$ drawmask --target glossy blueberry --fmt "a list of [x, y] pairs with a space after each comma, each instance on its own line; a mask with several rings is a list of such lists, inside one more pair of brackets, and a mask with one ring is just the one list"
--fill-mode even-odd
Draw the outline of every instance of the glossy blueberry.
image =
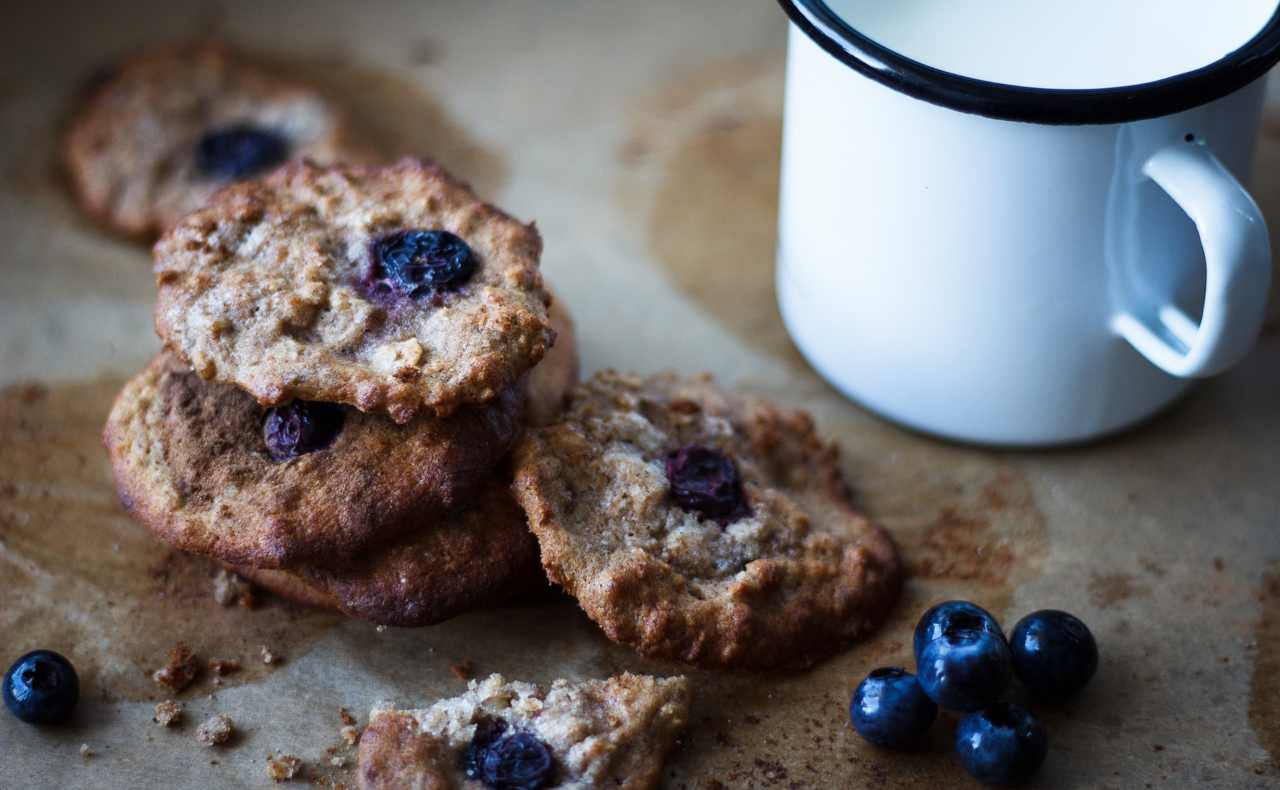
[[1095, 673], [1098, 665], [1098, 651], [1095, 639], [1085, 624], [1069, 613], [1055, 610], [1041, 610], [1026, 616], [1015, 625], [1010, 644], [1014, 671], [1020, 680], [1037, 696], [1047, 699], [1062, 699], [1072, 695], [1085, 686]]
[[286, 405], [268, 410], [263, 425], [263, 438], [268, 451], [273, 460], [281, 462], [327, 447], [336, 437], [342, 428], [345, 413], [341, 406], [328, 403], [296, 400]]
[[66, 721], [76, 706], [79, 696], [79, 680], [76, 672], [68, 660], [56, 652], [45, 650], [36, 650], [23, 655], [10, 667], [3, 680], [3, 700], [7, 708], [22, 721], [32, 724], [54, 724]]
[[699, 445], [690, 445], [669, 453], [666, 459], [665, 468], [673, 496], [681, 508], [718, 522], [724, 526], [750, 514], [737, 467], [733, 460], [719, 450]]
[[919, 682], [924, 692], [940, 706], [952, 710], [973, 711], [995, 702], [1007, 687], [1012, 675], [1010, 651], [1003, 637], [988, 630], [984, 621], [978, 616], [964, 612], [957, 612], [951, 618], [938, 637], [925, 645], [918, 661]]
[[229, 180], [245, 178], [261, 173], [285, 161], [288, 157], [288, 141], [277, 133], [244, 124], [209, 131], [199, 141], [196, 152], [197, 169], [205, 176]]
[[970, 714], [961, 719], [956, 732], [956, 751], [961, 762], [971, 775], [983, 783], [1000, 786], [1011, 786], [1025, 783], [1039, 770], [1047, 754], [1047, 732], [1038, 719], [1023, 707], [1010, 703], [1000, 703]]
[[479, 722], [464, 757], [464, 772], [469, 778], [478, 780], [487, 787], [497, 790], [539, 790], [552, 784], [555, 773], [555, 762], [547, 746], [537, 737], [525, 732], [507, 732], [507, 723], [499, 719], [484, 719]]
[[377, 293], [393, 293], [402, 297], [423, 298], [458, 288], [467, 282], [476, 269], [476, 262], [471, 249], [464, 240], [450, 232], [441, 230], [405, 230], [382, 238], [373, 245], [373, 264], [371, 272], [371, 287]]
[[937, 604], [926, 611], [919, 621], [914, 633], [913, 643], [915, 659], [919, 662], [923, 649], [927, 643], [939, 637], [955, 616], [960, 614], [981, 619], [981, 628], [1004, 639], [1004, 635], [996, 619], [984, 609], [968, 601], [947, 601]]
[[850, 707], [851, 723], [861, 736], [876, 746], [892, 749], [909, 749], [917, 744], [936, 718], [937, 706], [921, 689], [915, 676], [899, 668], [882, 668], [872, 671], [855, 690]]

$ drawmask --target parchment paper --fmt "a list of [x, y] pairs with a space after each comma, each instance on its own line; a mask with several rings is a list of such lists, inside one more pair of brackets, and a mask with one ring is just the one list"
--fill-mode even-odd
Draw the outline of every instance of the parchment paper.
[[[1050, 754], [1038, 786], [1049, 788], [1280, 787], [1280, 409], [1280, 340], [1276, 323], [1242, 367], [1199, 388], [1168, 414], [1122, 438], [1073, 450], [1014, 454], [949, 446], [884, 424], [840, 398], [805, 366], [782, 332], [770, 287], [785, 22], [773, 3], [735, 0], [600, 2], [170, 3], [153, 0], [124, 4], [27, 3], [0, 18], [0, 385], [11, 385], [0, 398], [0, 662], [39, 646], [64, 651], [80, 668], [85, 695], [71, 727], [37, 730], [0, 713], [0, 787], [263, 787], [268, 752], [302, 757], [310, 782], [351, 784], [354, 753], [339, 737], [341, 705], [363, 722], [377, 699], [417, 706], [464, 688], [463, 669], [537, 681], [686, 669], [645, 660], [605, 640], [569, 599], [552, 598], [418, 630], [387, 630], [266, 600], [255, 609], [222, 608], [212, 599], [209, 566], [171, 554], [128, 520], [117, 503], [97, 436], [115, 390], [154, 352], [148, 251], [106, 235], [79, 217], [53, 169], [57, 132], [81, 81], [99, 64], [142, 44], [216, 32], [311, 75], [352, 106], [383, 143], [409, 153], [435, 155], [518, 216], [537, 220], [546, 240], [545, 270], [577, 318], [585, 368], [712, 370], [725, 381], [813, 410], [822, 428], [842, 441], [847, 472], [867, 510], [894, 530], [913, 573], [905, 597], [875, 639], [804, 674], [692, 673], [697, 697], [690, 731], [669, 765], [669, 787], [965, 787], [971, 784], [949, 754], [952, 721], [944, 720], [920, 754], [890, 755], [867, 748], [846, 725], [852, 686], [875, 665], [910, 664], [909, 630], [926, 603], [945, 596], [972, 597], [1011, 622], [1038, 607], [1068, 608], [1091, 624], [1102, 646], [1102, 669], [1085, 695], [1061, 709], [1040, 709], [1051, 734]], [[238, 658], [246, 668], [217, 687], [207, 672], [184, 694], [186, 725], [169, 731], [152, 724], [152, 705], [167, 695], [148, 678], [177, 641], [186, 641], [204, 658]], [[1271, 217], [1280, 223], [1280, 120], [1265, 131], [1255, 190]], [[212, 750], [195, 742], [195, 725], [216, 711], [232, 716], [239, 734], [230, 746]], [[280, 664], [261, 664], [262, 645], [284, 656]]]

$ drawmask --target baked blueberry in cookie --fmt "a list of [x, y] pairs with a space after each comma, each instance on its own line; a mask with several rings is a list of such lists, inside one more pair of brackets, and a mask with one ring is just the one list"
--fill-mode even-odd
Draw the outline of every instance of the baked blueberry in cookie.
[[135, 517], [173, 547], [209, 556], [222, 563], [268, 568], [349, 562], [363, 551], [411, 531], [424, 520], [444, 515], [470, 502], [472, 496], [487, 487], [494, 470], [522, 431], [526, 395], [516, 386], [489, 404], [462, 409], [447, 419], [421, 419], [402, 425], [346, 407], [297, 401], [269, 412], [236, 386], [203, 381], [172, 354], [163, 353], [124, 387], [113, 407], [103, 434], [121, 498]]
[[263, 425], [263, 440], [271, 457], [277, 461], [284, 461], [322, 449], [332, 443], [342, 427], [345, 411], [338, 405], [317, 402], [294, 401], [286, 405], [267, 410]]
[[393, 233], [377, 241], [374, 246], [370, 268], [370, 291], [380, 295], [393, 295], [415, 299], [434, 296], [446, 291], [455, 290], [467, 281], [475, 270], [475, 262], [470, 248], [464, 240], [447, 231], [410, 230]]
[[562, 421], [527, 434], [515, 451], [515, 492], [538, 542], [547, 577], [570, 593], [610, 638], [651, 656], [680, 660], [706, 667], [761, 668], [808, 666], [850, 644], [880, 624], [899, 589], [901, 571], [897, 553], [886, 532], [856, 510], [840, 473], [836, 448], [818, 438], [810, 416], [722, 390], [706, 377], [688, 379], [669, 374], [641, 377], [604, 371], [575, 389]]
[[496, 790], [582, 790], [599, 787], [644, 790], [658, 786], [664, 759], [687, 722], [691, 686], [684, 677], [664, 678], [624, 674], [601, 681], [555, 681], [548, 690], [524, 682], [509, 682], [499, 675], [471, 681], [466, 693], [417, 710], [374, 709], [359, 744], [358, 783], [365, 790], [411, 787], [492, 788]]
[[219, 189], [237, 180], [262, 175], [291, 158], [305, 158], [322, 163], [375, 161], [378, 157], [354, 135], [343, 111], [311, 86], [280, 76], [214, 42], [160, 47], [134, 55], [102, 73], [86, 91], [63, 140], [62, 159], [77, 199], [85, 211], [120, 234], [151, 239], [203, 204]]
[[697, 445], [692, 445], [671, 452], [666, 458], [665, 469], [675, 501], [686, 511], [695, 512], [724, 526], [749, 514], [736, 465], [732, 459], [719, 450]]
[[284, 162], [289, 155], [289, 141], [279, 133], [246, 124], [237, 124], [233, 126], [207, 131], [200, 140], [196, 150], [196, 162], [198, 171], [208, 177], [230, 180], [245, 178], [259, 174]]
[[159, 336], [203, 378], [240, 386], [265, 406], [278, 406], [295, 399], [345, 404], [404, 423], [420, 414], [445, 416], [463, 405], [488, 402], [517, 383], [546, 353], [554, 341], [539, 264], [542, 240], [534, 227], [519, 222], [476, 197], [469, 188], [432, 163], [408, 159], [387, 167], [321, 167], [305, 161], [286, 164], [265, 178], [235, 183], [167, 232], [154, 247], [158, 291], [155, 322]]
[[477, 721], [475, 734], [467, 748], [464, 769], [466, 776], [496, 790], [540, 790], [553, 784], [555, 776], [555, 762], [548, 746], [535, 736], [526, 732], [508, 732], [505, 720], [488, 718]]

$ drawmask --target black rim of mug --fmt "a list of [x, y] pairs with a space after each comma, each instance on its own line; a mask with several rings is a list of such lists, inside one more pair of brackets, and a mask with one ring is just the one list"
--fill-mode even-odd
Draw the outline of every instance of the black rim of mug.
[[901, 93], [954, 110], [1002, 120], [1061, 125], [1116, 124], [1170, 115], [1208, 103], [1242, 88], [1265, 75], [1280, 59], [1280, 8], [1249, 42], [1220, 60], [1196, 70], [1140, 85], [1093, 89], [1054, 89], [1019, 86], [981, 80], [940, 70], [904, 56], [857, 32], [822, 0], [778, 0], [792, 22], [824, 50], [858, 72]]

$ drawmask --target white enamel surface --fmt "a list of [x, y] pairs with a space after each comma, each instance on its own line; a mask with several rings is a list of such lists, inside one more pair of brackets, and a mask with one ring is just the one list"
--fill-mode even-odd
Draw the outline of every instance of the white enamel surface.
[[[1197, 227], [1143, 169], [1152, 156], [1194, 133], [1237, 176], [1249, 173], [1264, 88], [1261, 81], [1218, 102], [1170, 117], [1124, 125], [1052, 127], [986, 119], [915, 100], [860, 75], [829, 56], [793, 26], [788, 61], [777, 278], [781, 308], [790, 332], [813, 366], [846, 395], [898, 422], [960, 440], [1010, 445], [1049, 444], [1088, 439], [1138, 422], [1177, 397], [1189, 384], [1155, 367], [1115, 330], [1116, 317], [1125, 314], [1167, 332], [1171, 307], [1190, 318], [1182, 334], [1194, 335], [1204, 301], [1205, 257]], [[1233, 340], [1233, 355], [1250, 344], [1256, 325]]]
[[1041, 0], [827, 0], [828, 5], [855, 29], [896, 52], [942, 70], [996, 82], [1044, 88], [1098, 88], [1140, 84], [1195, 70], [1218, 60], [1245, 44], [1263, 27], [1277, 9], [1276, 0]]

